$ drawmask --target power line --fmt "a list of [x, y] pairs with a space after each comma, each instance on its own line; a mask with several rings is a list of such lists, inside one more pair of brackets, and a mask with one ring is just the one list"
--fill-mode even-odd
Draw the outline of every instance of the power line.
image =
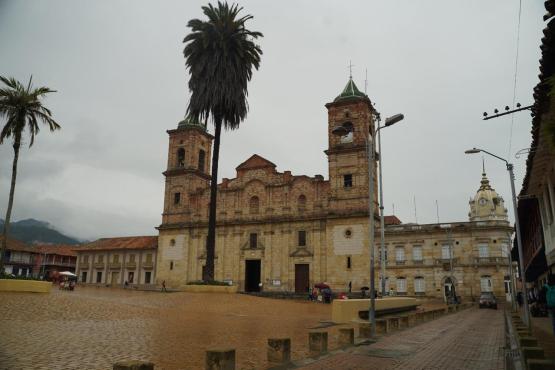
[[[514, 107], [516, 99], [517, 78], [518, 66], [519, 50], [520, 30], [521, 20], [522, 0], [519, 0], [518, 24], [517, 29], [517, 38], [516, 47], [515, 66], [514, 79], [512, 107]], [[509, 140], [508, 154], [507, 158], [510, 158], [512, 147], [513, 123], [514, 125], [514, 115], [511, 115], [511, 120]]]

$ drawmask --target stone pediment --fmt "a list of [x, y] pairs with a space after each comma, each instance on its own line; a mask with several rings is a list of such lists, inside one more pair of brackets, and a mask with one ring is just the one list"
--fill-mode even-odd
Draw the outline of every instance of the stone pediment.
[[311, 257], [314, 255], [306, 248], [298, 248], [288, 256], [292, 257]]
[[275, 172], [276, 165], [270, 161], [256, 154], [254, 154], [247, 160], [236, 167], [237, 174], [239, 175], [250, 170], [261, 169], [266, 169], [270, 172]]

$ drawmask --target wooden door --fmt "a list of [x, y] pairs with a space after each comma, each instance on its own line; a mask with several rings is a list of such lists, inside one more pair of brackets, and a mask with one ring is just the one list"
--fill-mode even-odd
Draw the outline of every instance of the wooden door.
[[308, 293], [309, 287], [309, 264], [295, 264], [295, 293]]

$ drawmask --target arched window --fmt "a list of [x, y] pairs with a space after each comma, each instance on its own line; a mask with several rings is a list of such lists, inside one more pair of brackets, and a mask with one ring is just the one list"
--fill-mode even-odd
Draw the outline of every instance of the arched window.
[[177, 166], [180, 167], [184, 167], [185, 165], [185, 149], [183, 148], [179, 148], [177, 152]]
[[304, 212], [306, 209], [306, 196], [304, 195], [300, 195], [298, 198], [298, 211], [300, 212]]
[[249, 205], [249, 209], [251, 214], [258, 214], [259, 212], [259, 199], [257, 196], [253, 196], [250, 198]]
[[205, 151], [201, 149], [199, 150], [198, 165], [198, 169], [203, 172], [205, 171]]
[[353, 140], [353, 136], [354, 128], [352, 123], [350, 122], [345, 122], [342, 126], [348, 130], [348, 134], [344, 136], [341, 137], [340, 140], [341, 143], [351, 143]]

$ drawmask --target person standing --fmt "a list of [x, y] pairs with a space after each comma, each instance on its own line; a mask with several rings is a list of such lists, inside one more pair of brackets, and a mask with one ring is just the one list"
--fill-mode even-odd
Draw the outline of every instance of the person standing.
[[167, 292], [165, 280], [163, 280], [162, 283], [162, 292]]
[[542, 295], [545, 299], [546, 304], [548, 313], [551, 319], [553, 334], [555, 335], [555, 274], [549, 274], [547, 282], [542, 289]]

